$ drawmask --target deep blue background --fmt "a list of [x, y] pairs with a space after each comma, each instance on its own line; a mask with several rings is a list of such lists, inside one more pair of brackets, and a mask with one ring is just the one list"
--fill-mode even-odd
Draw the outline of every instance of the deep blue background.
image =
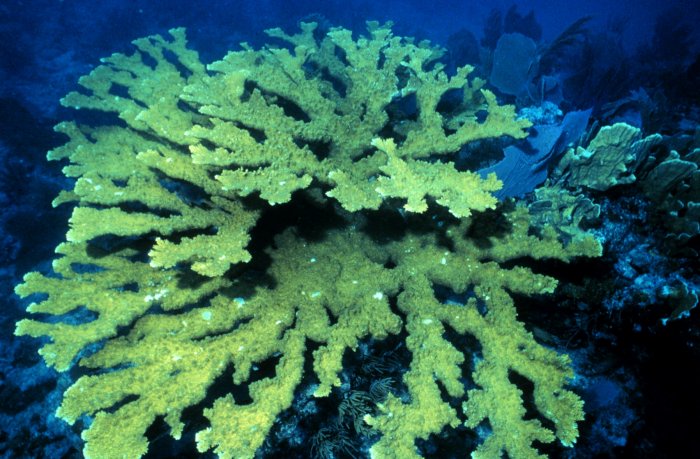
[[[449, 35], [466, 28], [479, 38], [489, 13], [494, 9], [506, 10], [515, 3], [522, 15], [533, 11], [543, 30], [543, 41], [552, 40], [570, 24], [582, 16], [592, 16], [592, 29], [621, 29], [625, 47], [630, 51], [650, 41], [658, 15], [670, 9], [677, 11], [678, 19], [691, 24], [700, 24], [700, 8], [695, 0], [656, 1], [652, 0], [529, 1], [513, 2], [504, 0], [484, 2], [448, 0], [427, 1], [367, 0], [285, 1], [173, 1], [163, 2], [141, 1], [72, 1], [40, 0], [28, 1], [4, 0], [0, 6], [0, 97], [18, 97], [27, 101], [37, 116], [53, 116], [59, 99], [78, 77], [97, 64], [99, 58], [115, 52], [125, 52], [134, 38], [167, 31], [171, 27], [187, 27], [190, 40], [206, 62], [217, 59], [243, 40], [258, 45], [264, 42], [263, 30], [271, 27], [294, 28], [299, 20], [320, 15], [332, 24], [361, 31], [366, 20], [394, 21], [397, 34], [429, 39], [445, 46]], [[696, 39], [699, 31], [695, 28], [693, 32]]]

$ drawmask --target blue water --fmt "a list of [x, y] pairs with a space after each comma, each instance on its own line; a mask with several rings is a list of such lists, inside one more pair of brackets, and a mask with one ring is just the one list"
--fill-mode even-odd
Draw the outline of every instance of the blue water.
[[[50, 206], [53, 198], [73, 183], [61, 175], [62, 164], [45, 162], [45, 153], [65, 141], [51, 127], [75, 115], [58, 103], [62, 96], [78, 88], [77, 79], [99, 65], [99, 59], [117, 52], [130, 53], [134, 39], [185, 26], [191, 47], [198, 51], [203, 62], [213, 62], [244, 41], [257, 48], [269, 41], [263, 30], [276, 26], [293, 33], [301, 21], [317, 21], [325, 28], [340, 26], [363, 34], [366, 20], [392, 21], [394, 34], [428, 40], [447, 49], [443, 59], [448, 73], [465, 64], [474, 65], [503, 103], [510, 103], [537, 125], [558, 126], [551, 144], [541, 137], [512, 147], [504, 153], [499, 149], [489, 164], [457, 158], [465, 169], [511, 170], [517, 154], [543, 166], [536, 172], [525, 172], [508, 184], [506, 196], [532, 201], [532, 190], [547, 178], [565, 151], [561, 143], [587, 144], [601, 127], [622, 121], [638, 128], [644, 137], [659, 133], [663, 139], [655, 155], [636, 170], [640, 185], [656, 164], [677, 153], [684, 162], [699, 164], [700, 128], [700, 6], [697, 1], [610, 0], [513, 2], [328, 0], [324, 1], [238, 1], [194, 2], [4, 0], [0, 5], [0, 457], [82, 458], [81, 428], [87, 419], [72, 427], [52, 416], [64, 391], [79, 375], [77, 370], [59, 374], [46, 368], [36, 352], [41, 341], [13, 336], [15, 323], [25, 316], [26, 303], [12, 293], [26, 271], [50, 272], [55, 246], [64, 240], [70, 208]], [[550, 457], [586, 458], [591, 457], [696, 457], [696, 418], [700, 408], [700, 313], [694, 308], [700, 279], [698, 255], [700, 248], [700, 177], [696, 170], [655, 196], [642, 186], [628, 185], [579, 192], [600, 205], [600, 216], [588, 226], [605, 244], [602, 260], [578, 264], [563, 273], [559, 305], [540, 310], [524, 303], [519, 315], [539, 341], [571, 356], [577, 377], [571, 388], [585, 400], [587, 416], [575, 448], [546, 448]], [[509, 60], [501, 72], [493, 65], [500, 41], [507, 34], [517, 34], [522, 45], [533, 48], [520, 78], [517, 63]], [[173, 442], [155, 426], [149, 457], [195, 457], [193, 445]], [[469, 453], [449, 446], [449, 442], [460, 440], [460, 431], [450, 433], [447, 447], [434, 437], [419, 446], [426, 457], [467, 457]], [[279, 426], [275, 436], [259, 453], [261, 457], [283, 457], [286, 438]], [[368, 439], [355, 439], [355, 451], [336, 452], [336, 457], [367, 457]], [[283, 422], [300, 424], [301, 398]], [[298, 457], [312, 457], [297, 429]]]

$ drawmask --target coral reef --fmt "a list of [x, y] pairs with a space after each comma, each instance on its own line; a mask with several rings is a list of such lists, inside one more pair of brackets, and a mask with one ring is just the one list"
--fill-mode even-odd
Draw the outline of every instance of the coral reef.
[[[230, 385], [245, 386], [251, 399], [244, 402], [229, 392], [201, 410], [209, 423], [196, 433], [197, 448], [224, 457], [254, 457], [280, 414], [291, 405], [302, 380], [316, 379], [315, 397], [327, 397], [341, 382], [344, 355], [366, 341], [402, 334], [411, 356], [400, 387], [391, 389], [362, 419], [381, 435], [370, 451], [373, 457], [419, 457], [416, 442], [449, 427], [489, 428], [473, 457], [542, 457], [535, 443], [559, 441], [567, 447], [575, 442], [583, 415], [581, 399], [565, 387], [572, 376], [568, 358], [537, 343], [517, 317], [512, 294], [537, 297], [554, 291], [557, 279], [533, 271], [522, 259], [568, 261], [577, 256], [600, 256], [600, 244], [585, 232], [562, 238], [551, 228], [532, 235], [528, 211], [521, 205], [498, 205], [493, 193], [502, 186], [496, 176], [456, 170], [450, 159], [468, 142], [504, 136], [524, 138], [530, 122], [516, 119], [513, 106], [501, 106], [467, 65], [448, 78], [437, 59], [440, 49], [392, 35], [390, 27], [368, 22], [368, 34], [355, 40], [347, 29], [333, 29], [324, 36], [309, 22], [294, 36], [275, 28], [267, 33], [284, 44], [256, 50], [247, 45], [206, 67], [187, 45], [183, 29], [134, 41], [134, 55], [114, 54], [79, 82], [83, 88], [64, 97], [63, 105], [87, 112], [89, 123], [65, 122], [57, 127], [70, 141], [49, 153], [50, 160], [68, 160], [64, 175], [77, 179], [73, 190], [61, 192], [54, 204], [76, 203], [52, 273], [28, 273], [15, 292], [34, 301], [27, 310], [36, 317], [19, 321], [15, 334], [50, 338], [40, 351], [47, 365], [63, 372], [79, 365], [82, 374], [66, 392], [57, 415], [72, 424], [87, 415], [92, 419], [83, 433], [85, 457], [140, 457], [148, 451], [147, 429], [162, 418], [176, 439], [190, 428], [185, 411], [205, 401], [208, 389], [232, 367]], [[482, 349], [473, 357], [445, 338], [446, 328], [476, 338]], [[510, 379], [516, 373], [533, 383], [532, 401], [541, 419], [527, 416], [523, 390]], [[462, 99], [447, 112], [440, 101], [456, 90]], [[258, 364], [274, 361], [269, 375], [253, 377]], [[437, 289], [448, 289], [461, 301], [441, 301]], [[477, 360], [472, 374], [462, 374], [465, 360]], [[414, 100], [413, 114], [397, 108], [405, 100]], [[106, 112], [95, 121], [88, 116], [94, 111]]]
[[641, 139], [641, 130], [624, 123], [617, 123], [611, 126], [605, 126], [600, 129], [595, 138], [591, 140], [586, 148], [580, 147], [568, 151], [557, 166], [559, 170], [556, 175], [566, 175], [566, 182], [571, 187], [585, 187], [602, 192], [614, 186], [633, 183], [636, 179], [634, 172], [638, 165], [644, 161], [650, 153], [662, 140], [662, 135], [656, 134]]

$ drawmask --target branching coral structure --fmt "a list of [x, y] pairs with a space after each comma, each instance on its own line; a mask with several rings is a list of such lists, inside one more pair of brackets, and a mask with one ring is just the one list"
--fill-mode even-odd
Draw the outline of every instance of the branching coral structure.
[[[393, 35], [389, 26], [368, 22], [368, 33], [356, 39], [344, 28], [321, 33], [314, 23], [304, 23], [296, 36], [274, 29], [267, 34], [284, 44], [256, 50], [247, 45], [206, 67], [187, 45], [183, 29], [134, 41], [133, 55], [114, 54], [80, 81], [82, 89], [63, 98], [64, 106], [106, 113], [101, 123], [66, 122], [56, 128], [70, 139], [47, 156], [52, 160], [69, 160], [64, 174], [77, 179], [73, 189], [60, 194], [54, 204], [75, 203], [65, 243], [58, 246], [52, 274], [28, 273], [15, 292], [34, 301], [27, 309], [34, 317], [18, 322], [15, 334], [50, 338], [39, 351], [48, 365], [62, 372], [78, 365], [82, 374], [66, 392], [57, 415], [71, 424], [88, 415], [84, 452], [87, 458], [140, 457], [150, 448], [145, 432], [160, 417], [177, 440], [187, 428], [182, 412], [204, 401], [213, 382], [233, 367], [232, 385], [247, 385], [251, 400], [242, 403], [228, 393], [201, 410], [209, 423], [196, 434], [197, 448], [227, 458], [251, 458], [258, 452], [279, 414], [290, 407], [302, 381], [314, 381], [316, 397], [327, 397], [341, 382], [344, 355], [364, 341], [402, 334], [411, 356], [401, 384], [364, 421], [380, 435], [370, 450], [372, 457], [419, 458], [416, 441], [461, 423], [471, 429], [488, 424], [489, 430], [473, 457], [541, 458], [534, 442], [575, 443], [583, 413], [581, 400], [565, 386], [573, 375], [567, 357], [540, 345], [518, 320], [512, 294], [535, 296], [553, 292], [557, 279], [534, 272], [519, 261], [599, 256], [600, 244], [588, 234], [562, 238], [554, 229], [530, 232], [530, 218], [524, 205], [499, 206], [492, 193], [502, 186], [498, 178], [455, 169], [449, 158], [469, 141], [504, 136], [524, 138], [527, 121], [516, 121], [512, 106], [501, 106], [467, 66], [448, 77], [438, 61], [441, 49]], [[264, 227], [272, 213], [307, 206], [298, 217], [315, 230], [312, 238], [293, 221], [274, 231]], [[522, 390], [508, 378], [513, 371], [532, 382], [534, 406], [547, 423], [527, 416]], [[482, 351], [473, 357], [446, 338], [446, 328], [477, 339]], [[277, 358], [273, 375], [253, 380], [251, 369], [270, 358]], [[446, 288], [464, 301], [445, 301], [435, 291]], [[446, 94], [458, 91], [460, 103], [442, 104]], [[464, 373], [466, 359], [477, 361], [471, 374]], [[388, 227], [386, 215], [398, 215], [397, 224]]]

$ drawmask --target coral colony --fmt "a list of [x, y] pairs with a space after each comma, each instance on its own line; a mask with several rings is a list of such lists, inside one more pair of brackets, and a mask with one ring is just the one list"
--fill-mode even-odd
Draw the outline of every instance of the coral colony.
[[[293, 405], [303, 381], [312, 381], [313, 397], [323, 400], [344, 383], [344, 357], [382, 339], [400, 343], [409, 359], [405, 370], [392, 382], [378, 374], [369, 391], [348, 396], [343, 413], [376, 439], [370, 449], [371, 456], [405, 459], [422, 455], [415, 445], [451, 425], [484, 437], [465, 457], [543, 458], [536, 445], [554, 442], [574, 446], [584, 414], [582, 400], [566, 387], [574, 376], [568, 357], [541, 345], [517, 318], [514, 297], [546, 296], [554, 291], [558, 279], [531, 270], [532, 261], [600, 256], [600, 241], [576, 226], [581, 215], [566, 211], [583, 205], [565, 186], [600, 189], [632, 180], [633, 162], [656, 141], [623, 124], [604, 128], [586, 149], [570, 150], [562, 161], [559, 179], [536, 192], [552, 205], [531, 210], [521, 201], [494, 197], [506, 181], [495, 172], [471, 172], [455, 166], [455, 154], [474, 141], [526, 138], [531, 122], [516, 117], [514, 106], [501, 105], [468, 65], [448, 76], [439, 60], [442, 48], [392, 35], [390, 26], [369, 22], [366, 34], [356, 39], [340, 27], [322, 33], [315, 23], [304, 23], [294, 36], [275, 28], [266, 32], [285, 46], [254, 49], [247, 45], [206, 66], [187, 45], [184, 29], [136, 40], [133, 55], [114, 54], [79, 81], [82, 88], [61, 100], [65, 107], [103, 112], [96, 122], [65, 122], [55, 128], [70, 140], [47, 155], [52, 160], [68, 160], [64, 175], [76, 179], [74, 189], [60, 193], [53, 204], [75, 203], [65, 242], [58, 246], [52, 274], [28, 273], [16, 290], [19, 296], [37, 298], [27, 309], [34, 317], [18, 322], [15, 334], [49, 338], [40, 351], [47, 365], [63, 372], [77, 365], [86, 370], [65, 393], [57, 415], [71, 424], [87, 414], [91, 419], [83, 432], [85, 457], [140, 457], [148, 451], [147, 429], [161, 418], [174, 438], [184, 438], [186, 411], [196, 408], [205, 421], [192, 437], [198, 450], [227, 458], [254, 458], [283, 412]], [[584, 129], [589, 115], [583, 112], [558, 129], [549, 145], [533, 139], [544, 158], [561, 138]], [[228, 385], [247, 390], [246, 398], [229, 390], [206, 404], [207, 391], [229, 370]], [[532, 400], [527, 402], [512, 373], [532, 384]], [[271, 360], [273, 364], [262, 377], [258, 367]], [[457, 343], [470, 336], [474, 349]]]

